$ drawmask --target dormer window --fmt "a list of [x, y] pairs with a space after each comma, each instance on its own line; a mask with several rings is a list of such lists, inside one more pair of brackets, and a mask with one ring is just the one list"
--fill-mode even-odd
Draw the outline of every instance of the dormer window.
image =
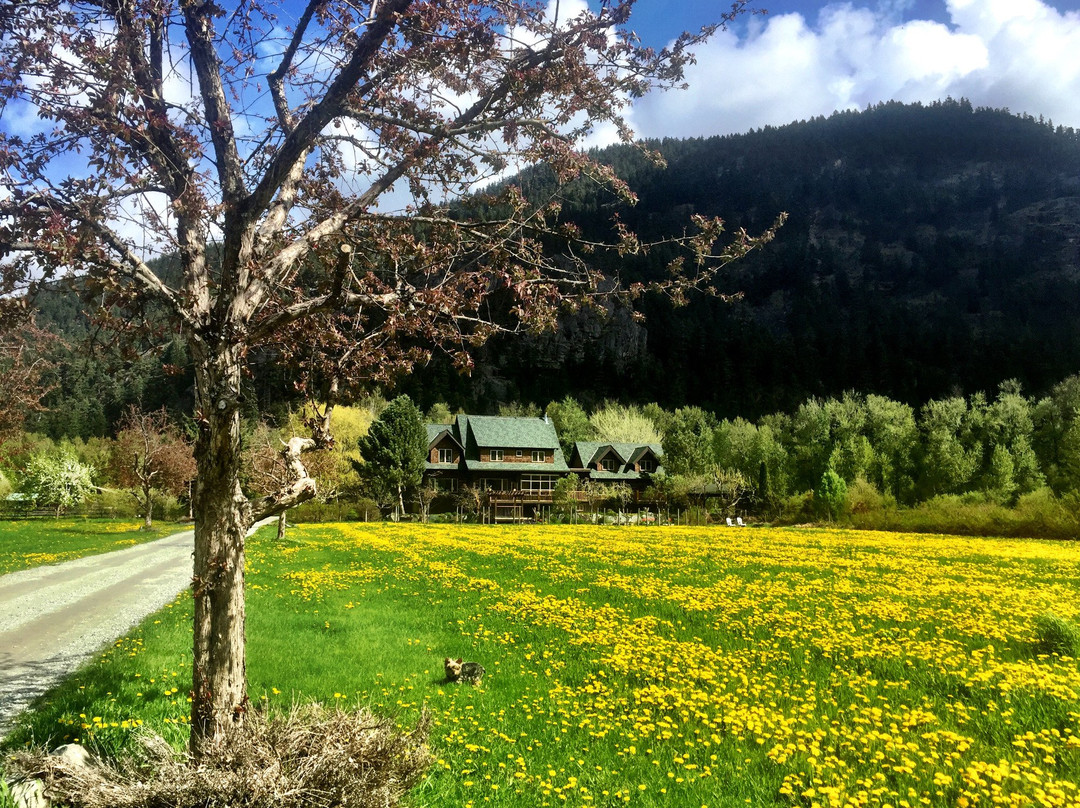
[[642, 458], [639, 463], [640, 471], [643, 472], [654, 472], [656, 468], [656, 462], [651, 458]]
[[503, 461], [503, 449], [490, 449], [490, 461]]
[[454, 456], [453, 449], [447, 448], [440, 448], [438, 451], [438, 463], [454, 463]]
[[614, 472], [616, 467], [615, 459], [609, 455], [604, 457], [600, 462], [601, 470], [610, 472]]
[[544, 450], [532, 450], [532, 462], [545, 462], [546, 458], [546, 454]]

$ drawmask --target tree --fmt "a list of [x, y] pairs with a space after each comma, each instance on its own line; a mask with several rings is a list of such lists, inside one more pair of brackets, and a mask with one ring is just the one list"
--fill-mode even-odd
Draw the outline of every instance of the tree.
[[811, 490], [815, 488], [823, 473], [827, 470], [832, 450], [830, 435], [830, 420], [829, 413], [824, 403], [817, 399], [809, 399], [799, 406], [790, 423], [790, 442], [794, 473], [794, 483], [796, 490]]
[[175, 424], [164, 409], [149, 413], [142, 412], [137, 406], [130, 406], [124, 414], [110, 460], [110, 469], [116, 482], [123, 487], [133, 489], [133, 494], [142, 507], [144, 519], [143, 529], [151, 530], [154, 492], [168, 493], [179, 496], [187, 490], [188, 483], [195, 478], [196, 468], [191, 445], [180, 433]]
[[57, 519], [64, 509], [76, 506], [94, 490], [93, 477], [94, 469], [80, 462], [71, 447], [64, 447], [53, 452], [35, 454], [29, 459], [24, 474], [24, 490], [32, 496], [36, 503], [55, 506]]
[[[280, 430], [261, 420], [255, 427], [245, 445], [245, 488], [262, 497], [271, 497], [292, 484], [294, 478], [287, 453], [282, 453], [282, 446], [286, 445]], [[318, 485], [318, 498], [323, 501], [337, 492], [332, 483], [338, 467], [333, 453], [339, 445], [335, 442], [334, 449], [325, 448], [309, 452], [305, 455], [304, 465], [307, 472]], [[277, 515], [277, 539], [285, 539], [287, 525], [287, 509], [282, 509]], [[293, 426], [294, 416], [290, 415], [289, 426]], [[343, 408], [337, 408], [336, 414]]]
[[1049, 396], [1040, 400], [1033, 410], [1032, 415], [1034, 425], [1033, 448], [1050, 487], [1059, 494], [1069, 491], [1080, 490], [1080, 376], [1074, 374], [1054, 386]]
[[676, 410], [670, 421], [664, 440], [664, 465], [671, 473], [688, 475], [709, 473], [714, 460], [713, 441], [714, 417], [697, 407], [687, 407]]
[[657, 444], [661, 442], [661, 437], [653, 422], [636, 406], [626, 406], [611, 402], [607, 402], [590, 416], [589, 421], [598, 440], [609, 442], [622, 442], [640, 444]]
[[418, 489], [421, 483], [427, 449], [427, 436], [421, 413], [409, 398], [403, 395], [392, 400], [357, 445], [364, 460], [358, 470], [377, 500], [388, 495], [395, 504], [395, 518], [399, 518], [405, 511], [405, 496]]
[[717, 503], [722, 513], [728, 516], [733, 515], [740, 502], [753, 496], [755, 490], [740, 470], [714, 465], [711, 470], [711, 479], [715, 492]]
[[880, 491], [890, 493], [898, 502], [910, 502], [913, 495], [915, 470], [914, 459], [918, 443], [918, 433], [913, 410], [910, 406], [881, 396], [869, 395], [866, 400], [866, 425], [867, 435], [873, 448], [873, 458], [867, 479]]
[[428, 521], [431, 505], [441, 492], [434, 483], [429, 482], [416, 488], [416, 498], [420, 508], [422, 521], [425, 523]]
[[29, 414], [43, 410], [42, 400], [52, 387], [44, 383], [43, 377], [52, 367], [52, 363], [42, 354], [42, 349], [56, 338], [25, 320], [26, 314], [6, 301], [9, 305], [0, 307], [0, 319], [6, 316], [14, 319], [5, 322], [0, 332], [0, 446], [20, 429]]
[[607, 499], [618, 508], [620, 522], [623, 520], [625, 511], [633, 496], [633, 491], [629, 485], [623, 482], [614, 482], [607, 485]]
[[559, 478], [555, 483], [552, 494], [553, 504], [568, 516], [571, 523], [575, 523], [580, 499], [579, 495], [582, 491], [581, 480], [575, 473]]
[[486, 512], [490, 505], [490, 490], [479, 485], [464, 485], [457, 494], [456, 499], [458, 505], [467, 514], [476, 514], [480, 520], [484, 521]]
[[575, 442], [589, 440], [594, 437], [595, 431], [584, 408], [572, 396], [566, 396], [561, 402], [557, 401], [550, 402], [545, 409], [545, 414], [551, 421], [555, 429], [565, 456], [569, 459]]
[[449, 405], [444, 402], [435, 402], [429, 409], [426, 415], [426, 419], [428, 423], [439, 424], [450, 424], [454, 421], [454, 416], [450, 409]]
[[971, 479], [977, 470], [980, 458], [969, 445], [968, 437], [971, 419], [967, 403], [961, 396], [940, 400], [932, 400], [923, 406], [920, 417], [920, 429], [922, 433], [921, 486], [925, 496], [930, 497], [940, 494], [961, 493], [966, 490]]
[[831, 469], [827, 469], [814, 492], [814, 505], [820, 515], [825, 517], [830, 521], [835, 521], [841, 516], [847, 506], [848, 492], [847, 485], [839, 474]]
[[[245, 685], [243, 576], [246, 532], [251, 524], [313, 497], [317, 489], [301, 455], [330, 441], [327, 425], [334, 404], [362, 384], [389, 379], [442, 348], [467, 369], [470, 350], [498, 331], [551, 327], [561, 310], [618, 298], [628, 302], [653, 288], [680, 302], [695, 288], [709, 287], [718, 269], [773, 236], [722, 238], [723, 222], [694, 216], [690, 230], [649, 245], [614, 220], [608, 248], [622, 258], [662, 247], [675, 257], [663, 281], [630, 284], [589, 258], [606, 247], [559, 220], [559, 194], [530, 201], [513, 182], [472, 193], [512, 167], [543, 162], [560, 183], [587, 176], [632, 202], [629, 188], [577, 146], [601, 123], [631, 141], [621, 115], [630, 101], [655, 87], [677, 86], [692, 49], [741, 10], [741, 0], [715, 24], [657, 51], [639, 44], [629, 23], [633, 0], [610, 0], [570, 18], [539, 0], [498, 3], [467, 0], [314, 0], [296, 5], [297, 17], [279, 21], [268, 4], [242, 3], [228, 12], [220, 0], [43, 0], [0, 8], [0, 93], [6, 109], [0, 140], [0, 291], [34, 298], [44, 283], [67, 277], [83, 296], [85, 311], [115, 330], [127, 351], [160, 347], [167, 336], [183, 334], [194, 366], [197, 480], [195, 487], [194, 626], [191, 750], [198, 759], [208, 740], [242, 726], [248, 703]], [[242, 380], [246, 363], [271, 353], [303, 393], [322, 402], [309, 437], [289, 437], [281, 453], [292, 482], [252, 502], [242, 493]], [[143, 257], [149, 252], [172, 253], [174, 273], [159, 272]]]

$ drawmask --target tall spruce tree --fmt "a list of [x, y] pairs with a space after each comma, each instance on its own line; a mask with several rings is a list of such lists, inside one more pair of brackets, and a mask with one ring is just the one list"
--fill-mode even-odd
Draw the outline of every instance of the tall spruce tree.
[[408, 396], [402, 395], [390, 402], [377, 420], [373, 422], [367, 434], [357, 442], [364, 462], [357, 465], [357, 469], [377, 499], [393, 499], [396, 519], [405, 512], [405, 496], [418, 489], [421, 483], [427, 446], [426, 431], [421, 413]]

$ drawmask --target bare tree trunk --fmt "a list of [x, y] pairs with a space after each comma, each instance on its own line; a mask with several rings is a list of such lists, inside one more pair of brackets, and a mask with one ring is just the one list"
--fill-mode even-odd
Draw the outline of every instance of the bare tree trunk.
[[153, 503], [152, 490], [148, 487], [143, 489], [143, 498], [144, 518], [143, 529], [147, 531], [152, 530], [152, 509]]
[[193, 681], [190, 750], [198, 759], [208, 741], [242, 726], [248, 702], [246, 690], [244, 574], [244, 542], [251, 520], [251, 506], [240, 488], [241, 452], [241, 425], [239, 408], [240, 364], [236, 350], [230, 347], [206, 350], [195, 350], [199, 436], [194, 450], [199, 470], [194, 496], [196, 514], [193, 589], [194, 613]]
[[283, 510], [278, 516], [277, 529], [277, 538], [279, 541], [285, 538], [286, 530], [286, 511]]

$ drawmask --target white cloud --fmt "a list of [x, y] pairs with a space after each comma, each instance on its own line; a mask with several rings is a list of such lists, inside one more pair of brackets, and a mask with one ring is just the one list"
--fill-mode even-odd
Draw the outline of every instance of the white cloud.
[[687, 70], [689, 90], [653, 94], [636, 105], [631, 119], [643, 136], [689, 136], [734, 133], [891, 100], [928, 102], [949, 96], [966, 97], [976, 106], [1008, 107], [1013, 111], [1045, 116], [1060, 124], [1080, 127], [1080, 18], [1080, 12], [1062, 13], [1036, 0], [947, 0], [948, 24], [924, 20], [899, 22], [894, 8], [886, 3], [873, 10], [845, 3], [826, 6], [813, 23], [794, 13], [754, 21], [742, 35], [727, 30], [698, 52], [698, 63]]

